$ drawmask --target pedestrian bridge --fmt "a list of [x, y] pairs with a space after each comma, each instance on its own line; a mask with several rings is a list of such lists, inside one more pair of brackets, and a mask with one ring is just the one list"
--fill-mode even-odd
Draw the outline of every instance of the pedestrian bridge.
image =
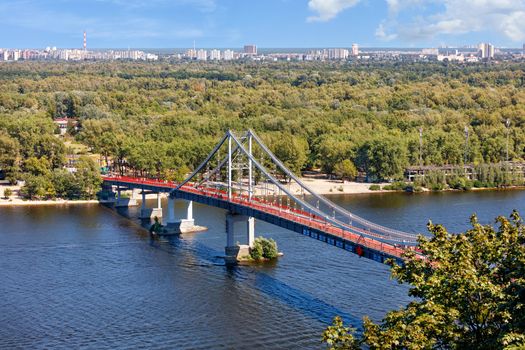
[[[187, 179], [181, 182], [129, 176], [109, 175], [103, 177], [105, 186], [117, 187], [117, 205], [122, 200], [119, 192], [123, 189], [140, 190], [142, 194], [142, 216], [162, 216], [160, 193], [168, 193], [167, 226], [173, 227], [179, 232], [189, 232], [194, 228], [193, 209], [193, 202], [226, 209], [226, 255], [232, 255], [237, 250], [234, 228], [236, 222], [243, 221], [247, 223], [247, 247], [252, 246], [255, 235], [255, 218], [299, 233], [379, 262], [384, 262], [386, 258], [392, 258], [400, 262], [402, 253], [407, 249], [414, 249], [418, 237], [414, 234], [392, 229], [376, 224], [358, 216], [335, 204], [325, 197], [317, 194], [292, 173], [264, 144], [254, 132], [250, 130], [238, 137], [229, 130], [208, 156]], [[187, 217], [178, 221], [174, 216], [174, 202], [177, 198], [188, 202]], [[157, 208], [149, 209], [145, 207], [145, 197], [146, 193], [158, 193]]]

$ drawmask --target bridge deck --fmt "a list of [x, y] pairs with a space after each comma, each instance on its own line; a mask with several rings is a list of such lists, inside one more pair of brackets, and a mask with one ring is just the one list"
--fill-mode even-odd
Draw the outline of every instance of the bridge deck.
[[[249, 215], [268, 222], [309, 236], [351, 251], [365, 257], [383, 262], [387, 258], [393, 258], [401, 262], [401, 255], [407, 248], [380, 241], [380, 237], [374, 238], [373, 233], [357, 227], [352, 227], [347, 230], [334, 226], [320, 218], [305, 211], [271, 202], [259, 197], [253, 197], [250, 201], [247, 196], [233, 195], [230, 202], [227, 197], [227, 193], [213, 188], [202, 187], [196, 188], [187, 183], [175, 192], [176, 197], [226, 209], [241, 214]], [[131, 188], [139, 188], [163, 192], [171, 192], [179, 185], [174, 182], [142, 178], [119, 176], [105, 176], [104, 181], [110, 184], [123, 186]]]

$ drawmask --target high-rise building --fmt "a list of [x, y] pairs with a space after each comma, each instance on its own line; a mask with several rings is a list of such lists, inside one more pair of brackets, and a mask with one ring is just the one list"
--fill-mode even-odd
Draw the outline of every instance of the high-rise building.
[[234, 58], [234, 53], [233, 51], [228, 49], [223, 52], [223, 59], [226, 60], [233, 60]]
[[358, 56], [359, 54], [359, 48], [358, 44], [354, 43], [353, 45], [352, 43], [352, 55], [354, 56]]
[[336, 60], [347, 59], [349, 55], [349, 51], [346, 49], [338, 48], [334, 48], [332, 49], [328, 49], [328, 59], [332, 60]]
[[490, 59], [494, 58], [494, 47], [492, 44], [488, 43], [480, 43], [479, 46], [479, 54], [482, 59]]
[[197, 60], [207, 61], [207, 50], [201, 49], [200, 48], [197, 52]]
[[210, 51], [210, 60], [220, 60], [221, 58], [221, 54], [220, 50], [214, 49]]
[[192, 59], [196, 59], [197, 57], [197, 51], [194, 49], [190, 49], [186, 51], [186, 57]]
[[249, 45], [245, 45], [244, 48], [244, 54], [251, 55], [257, 55], [257, 46], [253, 44]]

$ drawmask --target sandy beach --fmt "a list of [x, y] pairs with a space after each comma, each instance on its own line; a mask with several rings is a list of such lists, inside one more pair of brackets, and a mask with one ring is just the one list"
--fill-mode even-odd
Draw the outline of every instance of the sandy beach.
[[[310, 188], [318, 194], [326, 195], [331, 194], [359, 194], [366, 193], [389, 192], [384, 190], [376, 191], [372, 191], [368, 188], [372, 185], [371, 183], [351, 182], [347, 181], [343, 182], [339, 180], [318, 179], [310, 178], [301, 178], [304, 184]], [[300, 189], [299, 186], [292, 184], [291, 188], [294, 193], [300, 193]], [[380, 183], [381, 187], [389, 183]]]

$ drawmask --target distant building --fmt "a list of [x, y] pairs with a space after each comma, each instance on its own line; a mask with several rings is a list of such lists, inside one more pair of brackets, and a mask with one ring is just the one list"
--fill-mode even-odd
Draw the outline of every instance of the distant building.
[[358, 44], [354, 43], [353, 45], [352, 43], [352, 55], [354, 56], [358, 56], [359, 54], [359, 48]]
[[465, 58], [463, 54], [457, 52], [459, 51], [457, 50], [456, 49], [454, 53], [438, 54], [437, 56], [437, 60], [440, 61], [453, 61], [464, 62], [465, 60]]
[[223, 56], [222, 56], [224, 60], [233, 60], [234, 58], [234, 53], [233, 51], [228, 49], [223, 52]]
[[76, 119], [72, 118], [57, 118], [53, 120], [59, 129], [60, 133], [60, 135], [62, 135], [66, 134], [68, 126], [70, 125], [74, 127], [76, 131], [77, 129], [78, 131], [78, 122]]
[[347, 59], [349, 55], [349, 51], [346, 49], [338, 48], [328, 49], [328, 59], [332, 60], [336, 60]]
[[479, 56], [483, 59], [490, 59], [494, 58], [494, 54], [495, 50], [493, 45], [489, 43], [480, 43], [479, 46], [479, 52], [478, 50]]
[[257, 55], [257, 46], [252, 44], [253, 45], [245, 45], [244, 48], [244, 54], [251, 55]]
[[210, 51], [210, 60], [220, 60], [221, 58], [221, 54], [220, 50], [214, 49]]
[[207, 50], [201, 49], [200, 48], [197, 52], [197, 60], [206, 61], [207, 59]]
[[197, 51], [194, 49], [190, 49], [186, 51], [186, 57], [192, 59], [196, 59], [197, 57]]
[[427, 49], [422, 49], [421, 52], [423, 55], [432, 56], [437, 56], [439, 54], [439, 50], [436, 48], [425, 48]]

